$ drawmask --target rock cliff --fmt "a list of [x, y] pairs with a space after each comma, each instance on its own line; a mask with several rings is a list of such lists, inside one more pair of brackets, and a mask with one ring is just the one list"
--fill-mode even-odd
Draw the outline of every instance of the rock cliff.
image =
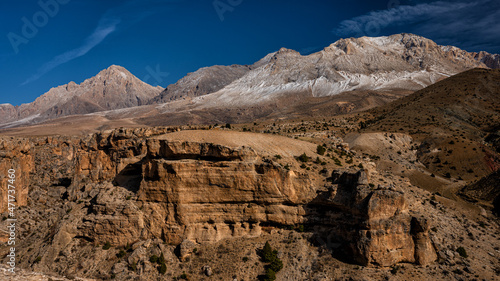
[[[1, 140], [4, 153], [0, 165], [4, 170], [13, 165], [22, 172], [23, 196], [19, 197], [19, 205], [29, 205], [18, 210], [19, 216], [28, 221], [19, 231], [24, 243], [20, 247], [22, 267], [32, 267], [40, 271], [51, 270], [60, 274], [82, 274], [88, 277], [102, 277], [116, 264], [105, 251], [96, 251], [95, 247], [106, 243], [126, 249], [149, 240], [174, 246], [183, 245], [181, 259], [187, 258], [196, 246], [234, 239], [259, 237], [271, 229], [289, 226], [303, 225], [319, 241], [330, 241], [325, 246], [354, 263], [373, 266], [390, 266], [399, 262], [430, 264], [437, 258], [424, 219], [410, 215], [404, 193], [393, 186], [372, 186], [365, 170], [335, 170], [328, 178], [299, 168], [293, 156], [284, 155], [281, 163], [270, 158], [276, 151], [260, 145], [280, 141], [289, 143], [292, 155], [298, 156], [301, 150], [313, 156], [315, 146], [298, 140], [248, 133], [234, 135], [221, 131], [211, 133], [219, 137], [243, 137], [255, 146], [232, 146], [223, 142], [217, 143], [210, 139], [200, 143], [193, 138], [180, 141], [171, 135], [183, 136], [176, 128], [155, 128], [150, 129], [121, 129], [90, 135], [83, 139], [60, 137]], [[138, 259], [146, 259], [147, 246], [142, 254], [134, 252]], [[83, 267], [92, 274], [83, 273]], [[202, 136], [209, 138], [210, 132]], [[76, 254], [81, 258], [74, 260]]]

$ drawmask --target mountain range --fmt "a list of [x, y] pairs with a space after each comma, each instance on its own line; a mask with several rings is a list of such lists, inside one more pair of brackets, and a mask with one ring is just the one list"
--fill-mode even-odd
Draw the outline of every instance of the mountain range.
[[[305, 103], [315, 104], [322, 103], [324, 108], [338, 108], [336, 113], [364, 109], [382, 104], [421, 89], [443, 79], [472, 68], [500, 68], [500, 57], [486, 52], [468, 52], [452, 46], [441, 46], [426, 38], [411, 34], [396, 34], [396, 35], [372, 38], [368, 37], [341, 39], [319, 52], [304, 56], [293, 50], [283, 48], [266, 56], [252, 65], [211, 66], [202, 68], [189, 74], [165, 89], [151, 86], [143, 82], [122, 67], [113, 65], [79, 85], [73, 82], [52, 89], [31, 103], [18, 106], [7, 104], [0, 105], [1, 128], [34, 124], [64, 116], [92, 114], [99, 112], [108, 119], [120, 119], [121, 115], [133, 118], [139, 123], [147, 125], [165, 125], [183, 123], [246, 122], [265, 116], [285, 117], [275, 112], [294, 111]], [[352, 96], [359, 96], [358, 102], [352, 102]], [[365, 102], [369, 99], [374, 100], [372, 105]]]

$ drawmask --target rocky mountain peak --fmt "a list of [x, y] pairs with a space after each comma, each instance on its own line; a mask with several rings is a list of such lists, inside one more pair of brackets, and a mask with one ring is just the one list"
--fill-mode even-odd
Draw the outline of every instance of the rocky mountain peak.
[[95, 76], [86, 80], [80, 84], [73, 82], [60, 86], [51, 89], [46, 93], [39, 97], [32, 103], [24, 104], [16, 108], [13, 113], [12, 108], [5, 108], [0, 114], [0, 116], [4, 116], [3, 120], [4, 126], [9, 126], [9, 122], [15, 121], [20, 119], [29, 122], [38, 122], [57, 117], [78, 114], [84, 114], [108, 110], [118, 109], [142, 105], [152, 98], [158, 95], [164, 88], [158, 87], [154, 87], [143, 82], [136, 77], [123, 67], [117, 65], [113, 65], [103, 70]]
[[424, 37], [418, 35], [406, 33], [401, 33], [403, 34], [399, 34], [388, 37], [390, 38], [399, 39], [400, 37], [400, 42], [407, 48], [423, 47], [424, 48], [433, 47], [437, 47], [437, 44], [433, 41]]

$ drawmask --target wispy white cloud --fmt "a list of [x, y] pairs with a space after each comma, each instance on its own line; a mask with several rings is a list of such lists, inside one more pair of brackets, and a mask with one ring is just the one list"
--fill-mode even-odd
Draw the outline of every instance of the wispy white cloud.
[[462, 3], [460, 2], [448, 2], [438, 1], [438, 2], [418, 4], [413, 6], [408, 5], [398, 6], [387, 10], [373, 11], [367, 14], [352, 18], [352, 19], [342, 21], [333, 31], [337, 36], [362, 36], [366, 35], [371, 36], [375, 36], [383, 29], [393, 25], [401, 25], [414, 23], [418, 21], [427, 20], [454, 12], [477, 5], [477, 2]]
[[104, 19], [99, 22], [98, 27], [94, 31], [89, 37], [87, 37], [82, 46], [72, 50], [66, 52], [55, 57], [50, 61], [46, 63], [32, 76], [22, 83], [23, 86], [37, 80], [45, 74], [60, 65], [68, 62], [82, 56], [86, 54], [91, 50], [98, 45], [109, 35], [115, 31], [118, 24], [119, 24], [120, 20], [116, 19]]
[[163, 12], [172, 4], [180, 2], [183, 0], [128, 0], [115, 7], [108, 10], [102, 17], [97, 27], [91, 35], [86, 38], [81, 46], [75, 49], [66, 52], [55, 57], [51, 60], [43, 65], [36, 73], [21, 84], [24, 85], [34, 82], [53, 69], [59, 66], [84, 55], [97, 46], [111, 34], [117, 30], [117, 26], [120, 25], [120, 30], [125, 29], [130, 26], [135, 24], [152, 15]]
[[21, 84], [22, 85], [28, 84], [37, 80], [45, 74], [55, 68], [61, 65], [84, 55], [101, 43], [105, 38], [115, 31], [117, 26], [120, 22], [120, 20], [115, 18], [115, 19], [104, 18], [99, 22], [98, 26], [91, 35], [87, 37], [83, 44], [79, 47], [61, 54], [55, 57], [51, 60], [43, 65], [36, 73]]
[[468, 50], [487, 50], [494, 52], [500, 52], [500, 19], [500, 1], [496, 0], [454, 1], [450, 0], [399, 6], [385, 10], [375, 11], [343, 21], [332, 32], [341, 37], [378, 36], [383, 33], [391, 32], [410, 32], [430, 38], [441, 44], [455, 45]]

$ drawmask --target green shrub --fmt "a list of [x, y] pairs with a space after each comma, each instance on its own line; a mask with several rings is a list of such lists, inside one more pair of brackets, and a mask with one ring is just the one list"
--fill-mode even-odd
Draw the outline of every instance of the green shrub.
[[276, 272], [269, 268], [266, 271], [265, 275], [263, 280], [266, 281], [272, 281], [276, 280]]
[[269, 267], [269, 269], [273, 270], [274, 272], [278, 272], [283, 268], [283, 264], [281, 260], [276, 257], [270, 264]]
[[266, 266], [266, 274], [264, 278], [264, 280], [275, 280], [276, 278], [276, 273], [280, 271], [283, 267], [283, 262], [278, 258], [277, 254], [278, 254], [277, 250], [273, 250], [270, 245], [267, 241], [261, 252], [261, 256], [262, 260], [266, 263], [270, 263]]
[[265, 262], [271, 262], [271, 261], [273, 258], [273, 251], [269, 243], [270, 242], [266, 242], [263, 248], [262, 253], [262, 260]]
[[459, 253], [460, 256], [464, 258], [467, 258], [468, 256], [467, 252], [466, 252], [465, 248], [461, 247], [460, 247], [456, 249], [457, 253]]
[[297, 231], [300, 232], [304, 232], [305, 228], [304, 230], [304, 225], [300, 225], [297, 227]]
[[276, 157], [274, 158], [278, 160], [282, 159], [282, 156], [278, 154], [273, 157]]
[[107, 243], [106, 241], [102, 248], [103, 250], [107, 250], [111, 248], [112, 246], [108, 240]]
[[123, 258], [126, 254], [127, 253], [123, 250], [120, 250], [118, 254], [117, 252], [117, 257], [119, 258]]
[[159, 257], [155, 255], [152, 255], [149, 260], [150, 260], [151, 263], [158, 263], [159, 259]]
[[304, 153], [298, 157], [297, 158], [298, 161], [304, 162], [308, 162], [310, 158], [305, 154], [307, 153]]
[[162, 263], [159, 268], [159, 270], [158, 268], [160, 274], [162, 274], [162, 275], [166, 273], [167, 269], [166, 264], [164, 263]]
[[324, 155], [326, 151], [326, 148], [324, 146], [320, 145], [318, 145], [317, 148], [317, 154], [322, 155]]

